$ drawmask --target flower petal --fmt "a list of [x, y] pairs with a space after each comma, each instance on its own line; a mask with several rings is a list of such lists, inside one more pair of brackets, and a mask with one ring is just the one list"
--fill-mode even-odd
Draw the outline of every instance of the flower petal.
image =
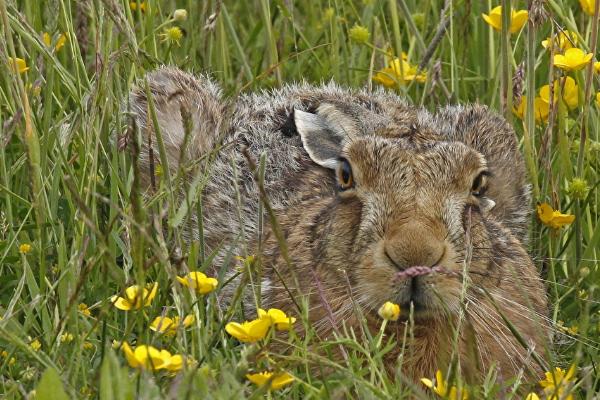
[[187, 287], [189, 286], [188, 281], [186, 277], [182, 277], [176, 276], [177, 281], [183, 285]]
[[166, 367], [169, 371], [176, 372], [182, 369], [183, 365], [183, 357], [180, 355], [174, 355], [170, 357], [168, 365]]
[[524, 26], [528, 19], [528, 11], [524, 10], [520, 10], [518, 11], [512, 12], [511, 18], [510, 27], [509, 31], [512, 33], [516, 33], [517, 32]]
[[282, 372], [282, 373], [276, 375], [274, 379], [272, 380], [271, 385], [271, 389], [276, 390], [281, 388], [292, 383], [295, 379], [292, 375], [286, 372]]
[[421, 380], [420, 380], [425, 386], [429, 388], [433, 388], [433, 381], [431, 379], [425, 378], [421, 378]]
[[133, 351], [127, 342], [123, 342], [121, 346], [121, 349], [125, 354], [126, 359], [131, 367], [135, 368], [139, 368], [140, 364], [135, 356]]
[[127, 311], [132, 309], [132, 307], [131, 303], [127, 300], [121, 297], [117, 296], [112, 296], [110, 300], [113, 305], [117, 308], [121, 310]]
[[149, 294], [147, 290], [144, 291], [144, 306], [146, 306], [150, 305], [152, 301], [155, 297], [157, 293], [158, 287], [158, 283], [154, 282], [156, 283], [153, 283], [151, 288], [149, 292]]
[[247, 328], [243, 325], [236, 322], [229, 322], [225, 327], [226, 332], [237, 339], [242, 342], [254, 342], [253, 338], [249, 334]]
[[550, 205], [546, 203], [542, 203], [537, 205], [537, 213], [539, 218], [542, 223], [547, 224], [552, 220], [553, 216], [553, 211], [554, 211]]
[[176, 324], [174, 320], [168, 317], [161, 317], [159, 316], [154, 319], [150, 325], [150, 329], [157, 332], [165, 332], [172, 329], [175, 330], [176, 328]]

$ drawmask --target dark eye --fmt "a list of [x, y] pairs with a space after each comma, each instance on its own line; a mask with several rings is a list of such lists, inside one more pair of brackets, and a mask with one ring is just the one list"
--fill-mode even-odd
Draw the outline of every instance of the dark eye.
[[482, 171], [484, 172], [479, 173], [475, 179], [474, 180], [471, 189], [471, 194], [476, 197], [480, 197], [484, 195], [488, 187], [487, 184], [487, 178], [490, 172], [486, 171]]
[[338, 163], [337, 170], [336, 168], [336, 173], [338, 184], [341, 190], [346, 190], [352, 187], [354, 182], [353, 181], [352, 169], [347, 159], [341, 158]]

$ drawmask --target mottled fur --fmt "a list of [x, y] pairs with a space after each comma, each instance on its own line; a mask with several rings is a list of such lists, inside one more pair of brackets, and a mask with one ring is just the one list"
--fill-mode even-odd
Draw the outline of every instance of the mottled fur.
[[[525, 249], [530, 195], [523, 163], [511, 126], [484, 106], [448, 106], [435, 114], [409, 105], [395, 95], [384, 91], [348, 90], [331, 83], [318, 87], [306, 84], [287, 85], [279, 90], [242, 95], [236, 99], [224, 99], [217, 85], [205, 76], [197, 78], [175, 69], [164, 68], [147, 75], [166, 146], [172, 175], [176, 174], [184, 134], [180, 109], [188, 110], [193, 118], [190, 144], [184, 149], [185, 164], [190, 164], [223, 145], [213, 159], [208, 180], [202, 196], [205, 240], [210, 249], [224, 243], [239, 252], [243, 242], [252, 253], [258, 248], [259, 192], [242, 150], [246, 148], [255, 159], [266, 153], [265, 189], [286, 240], [293, 266], [290, 271], [271, 228], [266, 224], [263, 238], [262, 271], [270, 285], [262, 289], [264, 305], [298, 313], [275, 271], [275, 267], [298, 299], [303, 296], [309, 301], [311, 322], [325, 338], [338, 325], [356, 326], [358, 316], [354, 307], [359, 306], [374, 330], [380, 325], [376, 309], [387, 300], [402, 304], [404, 318], [388, 327], [401, 338], [411, 300], [416, 308], [415, 339], [409, 346], [402, 370], [412, 377], [428, 376], [452, 357], [452, 328], [461, 323], [458, 345], [460, 366], [468, 375], [481, 376], [494, 362], [506, 378], [524, 367], [537, 374], [540, 370], [527, 351], [542, 355], [548, 335], [545, 325], [546, 293], [538, 273]], [[340, 155], [351, 164], [355, 185], [351, 190], [339, 191], [335, 171], [316, 164], [320, 149], [307, 141], [305, 149], [294, 119], [295, 109], [316, 115], [331, 136], [340, 139]], [[158, 150], [147, 111], [145, 92], [142, 85], [130, 95], [138, 127], [153, 146], [154, 163], [158, 165]], [[442, 265], [449, 273], [425, 275], [411, 280], [397, 279], [398, 271], [413, 265]], [[489, 171], [489, 189], [484, 198], [476, 198], [470, 193], [474, 178], [483, 170]], [[508, 318], [533, 349], [525, 350], [505, 325], [498, 309]], [[149, 183], [149, 150], [146, 141], [140, 157], [141, 167]], [[192, 238], [197, 237], [196, 224], [189, 225]], [[296, 111], [296, 123], [304, 114]], [[397, 351], [389, 355], [392, 361], [397, 357]], [[327, 161], [337, 166], [337, 159]]]

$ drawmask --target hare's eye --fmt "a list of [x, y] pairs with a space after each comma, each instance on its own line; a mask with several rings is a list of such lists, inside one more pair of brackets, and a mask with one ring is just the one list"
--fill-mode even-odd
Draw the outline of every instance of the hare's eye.
[[486, 171], [482, 171], [484, 172], [479, 173], [475, 179], [474, 180], [471, 189], [471, 194], [476, 197], [480, 197], [484, 195], [488, 187], [487, 184], [487, 178], [490, 172]]
[[341, 190], [345, 190], [351, 188], [353, 185], [353, 180], [352, 169], [347, 159], [341, 158], [339, 161], [336, 171], [337, 178], [338, 184]]

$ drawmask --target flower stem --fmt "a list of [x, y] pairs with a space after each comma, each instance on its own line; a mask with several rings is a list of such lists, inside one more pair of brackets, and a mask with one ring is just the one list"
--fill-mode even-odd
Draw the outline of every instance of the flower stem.
[[378, 349], [381, 345], [381, 344], [384, 334], [386, 326], [387, 326], [388, 320], [384, 319], [382, 323], [379, 331], [378, 338], [376, 344], [376, 348]]

